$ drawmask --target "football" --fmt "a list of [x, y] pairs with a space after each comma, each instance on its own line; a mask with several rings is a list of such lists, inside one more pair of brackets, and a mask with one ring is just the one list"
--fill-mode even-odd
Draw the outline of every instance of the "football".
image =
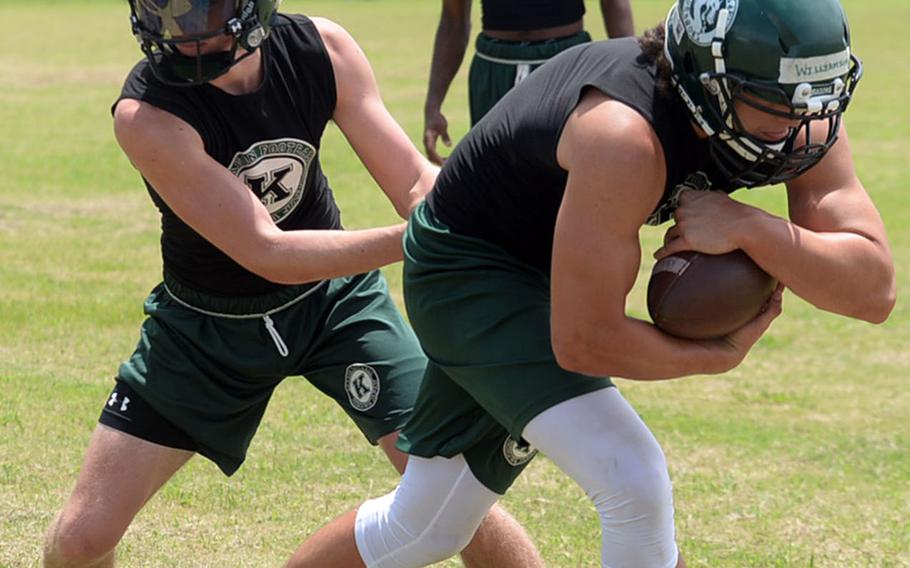
[[647, 296], [648, 311], [655, 325], [664, 332], [687, 339], [704, 339], [720, 337], [736, 330], [758, 315], [775, 290], [778, 281], [761, 269], [742, 249], [720, 255], [712, 255], [689, 251], [678, 252], [663, 258], [654, 265], [648, 285]]

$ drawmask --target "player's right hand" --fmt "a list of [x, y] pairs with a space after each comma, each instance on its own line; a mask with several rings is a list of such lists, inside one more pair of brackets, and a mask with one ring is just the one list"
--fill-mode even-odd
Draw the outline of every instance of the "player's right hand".
[[759, 315], [739, 329], [718, 340], [723, 342], [729, 351], [732, 358], [731, 369], [740, 364], [754, 345], [769, 328], [771, 324], [782, 312], [782, 297], [785, 287], [780, 283]]
[[448, 124], [444, 115], [438, 110], [427, 110], [425, 113], [425, 127], [423, 140], [427, 158], [433, 163], [441, 166], [444, 162], [446, 158], [440, 155], [437, 151], [437, 139], [441, 137], [443, 142], [446, 147], [451, 147], [451, 141], [448, 132]]

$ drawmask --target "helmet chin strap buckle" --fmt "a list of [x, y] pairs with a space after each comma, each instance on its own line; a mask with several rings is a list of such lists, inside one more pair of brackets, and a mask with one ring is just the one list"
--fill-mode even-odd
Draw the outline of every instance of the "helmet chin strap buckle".
[[245, 47], [252, 49], [258, 48], [262, 43], [265, 38], [265, 31], [261, 25], [257, 25], [251, 29], [245, 34], [244, 41]]

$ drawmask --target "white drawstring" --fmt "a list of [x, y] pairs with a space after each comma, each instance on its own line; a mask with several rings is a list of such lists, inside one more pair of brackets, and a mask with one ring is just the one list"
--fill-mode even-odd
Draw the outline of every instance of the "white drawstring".
[[279, 353], [283, 357], [287, 357], [289, 352], [287, 347], [274, 325], [273, 319], [266, 313], [263, 318], [265, 326], [271, 337]]
[[518, 85], [522, 81], [530, 75], [531, 69], [531, 65], [526, 63], [516, 65], [516, 73], [514, 83], [514, 85]]
[[222, 318], [239, 320], [243, 319], [262, 318], [269, 333], [278, 351], [282, 357], [287, 357], [289, 353], [287, 346], [276, 329], [274, 323], [269, 314], [279, 312], [305, 299], [318, 290], [329, 281], [327, 279], [319, 282], [307, 290], [302, 294], [292, 299], [284, 304], [265, 313], [245, 314], [235, 314], [221, 313], [208, 310], [195, 306], [183, 300], [171, 291], [167, 284], [164, 285], [166, 291], [171, 298], [181, 305], [187, 308], [206, 315]]

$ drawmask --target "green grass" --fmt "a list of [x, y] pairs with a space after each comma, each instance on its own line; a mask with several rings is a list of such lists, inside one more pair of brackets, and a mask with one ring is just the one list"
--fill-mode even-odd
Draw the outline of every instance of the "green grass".
[[[112, 139], [109, 106], [139, 53], [128, 31], [125, 2], [110, 0], [60, 1], [4, 0], [0, 9], [0, 199], [0, 567], [37, 566], [43, 531], [68, 495], [100, 407], [120, 360], [129, 354], [137, 338], [142, 299], [160, 275], [157, 215], [138, 178]], [[621, 388], [663, 443], [674, 479], [679, 539], [691, 567], [910, 567], [910, 449], [906, 379], [910, 372], [910, 316], [901, 302], [887, 324], [876, 327], [819, 312], [790, 295], [783, 315], [742, 366], [727, 375], [655, 384], [621, 383]], [[193, 460], [142, 512], [122, 542], [121, 556], [126, 566], [278, 566], [304, 537], [343, 510], [393, 487], [397, 478], [378, 452], [368, 447], [340, 411], [302, 380], [289, 380], [278, 389], [243, 469], [229, 480], [202, 458]], [[899, 296], [907, 294], [910, 241], [908, 106], [910, 40], [902, 26], [910, 17], [907, 0], [847, 1], [856, 47], [868, 70], [847, 119], [858, 170], [885, 218], [899, 271]], [[439, 3], [426, 0], [311, 0], [285, 3], [285, 10], [328, 16], [346, 26], [359, 40], [375, 68], [386, 103], [414, 141], [420, 139], [423, 99]], [[526, 526], [551, 567], [596, 566], [599, 533], [595, 514], [579, 489], [545, 459], [537, 459], [503, 501]], [[394, 213], [334, 127], [327, 131], [322, 160], [351, 228], [393, 221]], [[444, 107], [456, 138], [468, 128], [464, 68]], [[667, 0], [634, 0], [638, 29], [652, 24], [665, 14]], [[743, 199], [781, 214], [786, 206], [780, 188], [744, 193]], [[641, 281], [630, 296], [630, 312], [645, 313]], [[650, 228], [643, 235], [644, 251], [654, 250], [662, 233]], [[596, 6], [589, 1], [588, 27], [602, 37]], [[386, 271], [397, 294], [400, 283], [397, 266]]]

